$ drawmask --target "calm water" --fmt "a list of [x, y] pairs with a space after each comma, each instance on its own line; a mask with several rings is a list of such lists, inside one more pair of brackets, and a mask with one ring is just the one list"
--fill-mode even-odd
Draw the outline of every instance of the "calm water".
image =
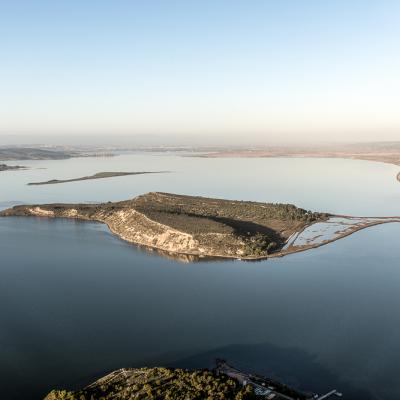
[[[160, 364], [190, 367], [210, 366], [214, 357], [225, 357], [244, 368], [272, 375], [301, 388], [319, 391], [339, 388], [351, 399], [400, 399], [399, 369], [400, 365], [400, 313], [399, 224], [384, 225], [363, 231], [319, 249], [282, 258], [260, 262], [206, 262], [187, 264], [164, 258], [118, 240], [102, 224], [30, 218], [9, 218], [0, 220], [0, 384], [3, 399], [41, 398], [51, 388], [81, 386], [110, 370], [122, 367]], [[394, 179], [399, 169], [391, 165], [349, 160], [264, 159], [219, 159], [184, 158], [171, 155], [132, 155], [105, 159], [25, 162], [32, 170], [7, 172], [0, 174], [0, 208], [20, 202], [85, 201], [123, 200], [148, 191], [165, 191], [252, 200], [290, 202], [306, 208], [344, 214], [369, 215], [400, 215], [400, 184]], [[162, 170], [174, 171], [169, 174], [125, 177], [47, 186], [26, 186], [26, 182], [59, 178], [69, 178], [104, 171]]]

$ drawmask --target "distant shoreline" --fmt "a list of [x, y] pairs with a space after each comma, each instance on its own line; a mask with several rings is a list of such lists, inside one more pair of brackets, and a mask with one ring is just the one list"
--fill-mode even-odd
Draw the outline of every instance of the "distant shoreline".
[[286, 158], [333, 158], [350, 159], [381, 162], [400, 166], [400, 153], [357, 153], [335, 152], [310, 152], [284, 151], [252, 150], [234, 150], [236, 151], [227, 150], [225, 151], [210, 152], [196, 155], [189, 155], [193, 157], [208, 158]]
[[[320, 150], [310, 151], [296, 149], [256, 150], [243, 149], [241, 150], [226, 150], [204, 153], [205, 154], [192, 155], [192, 157], [209, 158], [285, 158], [319, 158], [346, 159], [366, 161], [379, 162], [393, 165], [400, 166], [400, 151], [391, 152], [385, 151], [386, 152], [372, 151], [367, 152], [335, 151], [324, 151]], [[400, 171], [396, 177], [400, 183]]]

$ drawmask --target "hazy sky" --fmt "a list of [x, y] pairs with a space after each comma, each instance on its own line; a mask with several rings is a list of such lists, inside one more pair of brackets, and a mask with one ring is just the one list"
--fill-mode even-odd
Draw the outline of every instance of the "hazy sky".
[[0, 134], [164, 134], [211, 135], [256, 137], [268, 140], [298, 140], [303, 137], [310, 140], [400, 140], [400, 0], [332, 0], [328, 1], [286, 0], [203, 0], [199, 1], [147, 0], [136, 1], [66, 0], [0, 0]]

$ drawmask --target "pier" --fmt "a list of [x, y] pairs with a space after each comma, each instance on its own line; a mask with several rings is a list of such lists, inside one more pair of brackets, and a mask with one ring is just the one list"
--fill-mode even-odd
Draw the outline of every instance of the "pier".
[[263, 399], [278, 400], [322, 400], [334, 397], [342, 397], [342, 394], [335, 389], [325, 394], [321, 395], [313, 393], [306, 393], [290, 387], [284, 384], [266, 377], [252, 374], [246, 373], [235, 368], [230, 365], [224, 360], [217, 359], [215, 372], [227, 375], [234, 379], [238, 380], [243, 385], [251, 385], [253, 388], [256, 395]]

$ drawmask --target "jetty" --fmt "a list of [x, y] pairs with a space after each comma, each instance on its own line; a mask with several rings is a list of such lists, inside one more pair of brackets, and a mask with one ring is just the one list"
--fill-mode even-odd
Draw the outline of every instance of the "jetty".
[[247, 373], [240, 370], [227, 363], [227, 361], [220, 359], [216, 359], [216, 366], [215, 370], [217, 374], [224, 374], [240, 382], [243, 386], [250, 385], [254, 388], [254, 393], [262, 399], [279, 400], [321, 400], [333, 397], [342, 397], [343, 394], [334, 389], [322, 395], [314, 393], [299, 391], [273, 379], [256, 374]]

